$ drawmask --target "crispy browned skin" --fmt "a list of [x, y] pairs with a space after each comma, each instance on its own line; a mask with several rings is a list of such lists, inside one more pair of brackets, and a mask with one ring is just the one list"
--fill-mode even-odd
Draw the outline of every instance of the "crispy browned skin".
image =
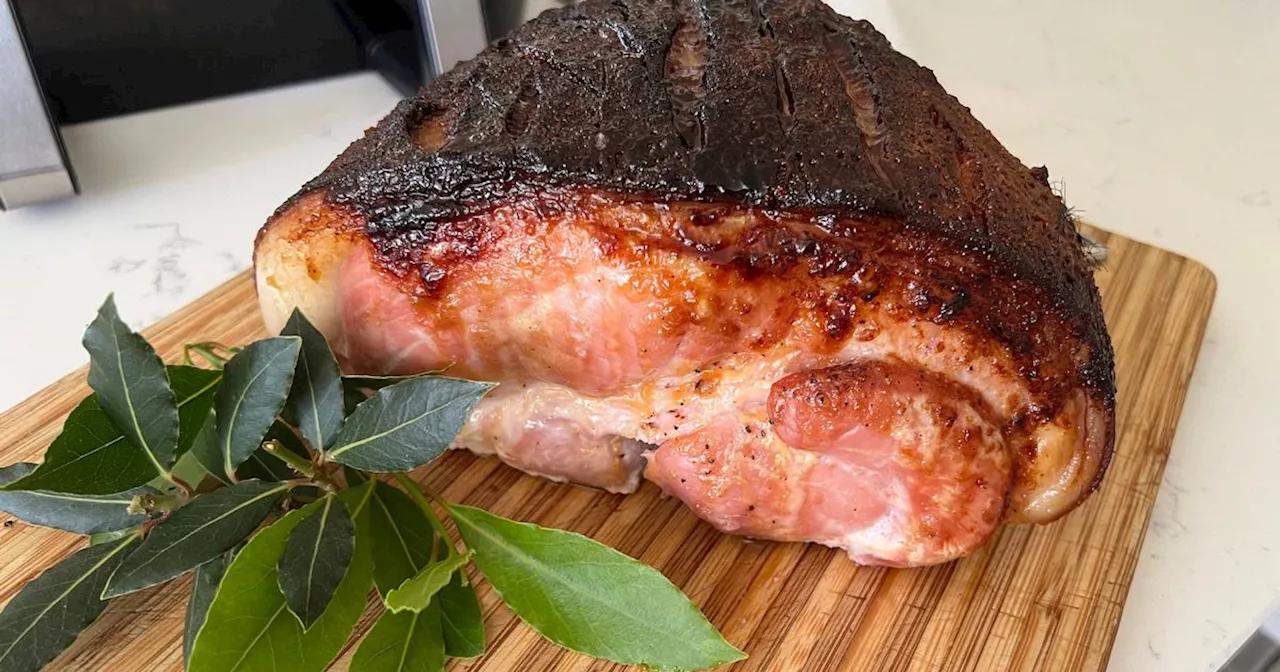
[[[1057, 417], [1078, 389], [1107, 410], [1107, 439], [1100, 479], [1113, 441], [1115, 392], [1112, 353], [1095, 284], [1069, 212], [1048, 185], [1047, 170], [1026, 168], [925, 70], [893, 49], [869, 24], [839, 16], [817, 0], [652, 2], [588, 0], [579, 6], [547, 13], [405, 100], [278, 213], [296, 217], [293, 206], [323, 194], [327, 204], [315, 210], [361, 221], [380, 265], [425, 297], [447, 294], [453, 272], [486, 255], [494, 240], [485, 215], [503, 207], [556, 213], [570, 210], [587, 222], [601, 203], [671, 204], [694, 210], [699, 229], [665, 225], [660, 216], [638, 221], [627, 232], [603, 231], [601, 236], [642, 236], [648, 245], [678, 248], [722, 263], [727, 282], [768, 286], [801, 276], [850, 276], [846, 290], [815, 306], [811, 296], [795, 296], [825, 321], [834, 345], [848, 339], [862, 311], [930, 322], [971, 333], [977, 358], [985, 347], [998, 347], [1036, 401], [1010, 420], [1010, 435]], [[757, 224], [744, 231], [721, 225], [724, 218], [748, 208]], [[634, 252], [633, 241], [623, 240], [618, 255]]]

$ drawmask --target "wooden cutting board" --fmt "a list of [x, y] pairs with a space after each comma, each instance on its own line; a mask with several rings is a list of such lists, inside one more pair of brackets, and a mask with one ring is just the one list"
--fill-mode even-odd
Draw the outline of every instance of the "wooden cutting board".
[[[585, 533], [659, 568], [697, 602], [731, 642], [751, 655], [737, 670], [839, 670], [884, 672], [894, 670], [1103, 670], [1106, 665], [1213, 300], [1216, 279], [1205, 267], [1172, 253], [1090, 229], [1111, 253], [1098, 278], [1115, 347], [1119, 389], [1116, 452], [1103, 486], [1084, 506], [1053, 525], [1006, 527], [988, 547], [959, 562], [916, 571], [857, 567], [841, 553], [813, 545], [750, 542], [718, 533], [648, 483], [632, 496], [610, 495], [527, 477], [494, 461], [457, 451], [415, 474], [448, 499], [477, 505], [507, 516]], [[183, 581], [120, 599], [50, 668], [77, 670], [176, 670], [181, 668], [181, 634], [188, 583]], [[175, 361], [183, 343], [210, 340], [241, 344], [262, 335], [251, 278], [246, 272], [146, 332], [168, 361]], [[602, 670], [614, 667], [562, 651], [523, 626], [481, 580], [479, 584], [490, 646], [484, 658], [454, 662], [454, 670]], [[67, 412], [87, 393], [83, 370], [67, 376], [0, 417], [0, 464], [36, 459], [59, 430]], [[8, 600], [27, 581], [80, 546], [82, 538], [17, 522], [0, 530], [0, 600]], [[368, 630], [377, 611], [372, 604], [358, 630]], [[337, 666], [345, 670], [349, 649]]]

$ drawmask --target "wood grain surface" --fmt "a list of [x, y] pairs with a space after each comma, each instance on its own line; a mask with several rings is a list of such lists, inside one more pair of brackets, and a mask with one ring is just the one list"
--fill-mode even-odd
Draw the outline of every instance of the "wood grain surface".
[[[1002, 670], [1092, 671], [1105, 669], [1215, 292], [1215, 277], [1201, 265], [1163, 250], [1090, 229], [1110, 250], [1110, 259], [1097, 276], [1115, 346], [1119, 389], [1117, 450], [1101, 490], [1079, 509], [1051, 526], [1007, 526], [990, 545], [962, 561], [928, 569], [898, 570], [857, 567], [839, 552], [814, 545], [759, 543], [719, 534], [648, 483], [632, 496], [611, 495], [527, 477], [494, 461], [455, 451], [415, 475], [449, 499], [483, 507], [501, 514], [587, 534], [660, 569], [696, 601], [730, 641], [751, 655], [734, 670]], [[181, 631], [188, 581], [184, 580], [119, 599], [50, 669], [69, 670], [176, 670], [181, 668]], [[209, 340], [240, 344], [262, 335], [251, 278], [244, 273], [146, 332], [168, 361], [176, 361], [182, 343]], [[478, 582], [490, 645], [484, 658], [453, 662], [454, 670], [603, 670], [615, 667], [559, 650], [517, 621], [482, 580]], [[76, 402], [87, 393], [83, 369], [67, 376], [0, 417], [0, 464], [37, 459]], [[0, 531], [0, 600], [7, 601], [28, 581], [84, 543], [83, 538], [16, 522]], [[370, 628], [377, 610], [372, 601], [359, 630]], [[346, 669], [350, 648], [335, 667]]]

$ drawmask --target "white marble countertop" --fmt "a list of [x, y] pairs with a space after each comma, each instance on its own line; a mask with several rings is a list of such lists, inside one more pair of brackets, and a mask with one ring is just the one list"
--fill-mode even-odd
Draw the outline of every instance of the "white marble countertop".
[[83, 330], [108, 292], [114, 292], [123, 318], [139, 328], [164, 317], [250, 265], [254, 235], [273, 210], [392, 108], [400, 96], [376, 74], [351, 76], [63, 128], [66, 145], [83, 194], [70, 200], [0, 213], [0, 316], [4, 316], [0, 345], [0, 409], [10, 406], [88, 360], [78, 341]]
[[[1273, 344], [1280, 322], [1267, 291], [1280, 289], [1280, 45], [1280, 3], [1257, 0], [1075, 0], [1069, 3], [1032, 0], [833, 0], [839, 9], [865, 8], [908, 53], [924, 64], [1027, 164], [1046, 164], [1072, 204], [1091, 222], [1190, 256], [1208, 265], [1219, 277], [1219, 295], [1112, 656], [1112, 669], [1124, 671], [1213, 670], [1280, 602], [1280, 513], [1274, 503], [1275, 482], [1280, 473], [1280, 425], [1272, 420], [1280, 407], [1280, 355]], [[249, 265], [253, 235], [268, 213], [395, 104], [397, 95], [374, 75], [366, 74], [67, 128], [66, 141], [85, 193], [64, 203], [0, 214], [0, 408], [10, 406], [85, 361], [78, 337], [106, 293], [115, 290], [124, 317], [137, 326], [150, 324]]]

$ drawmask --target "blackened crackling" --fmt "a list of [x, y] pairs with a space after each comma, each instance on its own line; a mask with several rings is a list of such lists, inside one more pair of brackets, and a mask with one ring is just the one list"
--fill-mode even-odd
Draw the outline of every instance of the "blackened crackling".
[[[1080, 369], [1078, 383], [1114, 411], [1114, 360], [1091, 270], [1069, 211], [1053, 192], [1043, 168], [1029, 169], [1009, 153], [929, 72], [895, 50], [869, 23], [840, 16], [818, 0], [588, 0], [576, 6], [547, 12], [426, 86], [350, 147], [298, 195], [323, 188], [329, 201], [353, 209], [365, 219], [369, 238], [389, 259], [397, 247], [421, 243], [441, 224], [515, 198], [550, 190], [590, 188], [645, 202], [694, 201], [807, 217], [817, 227], [829, 229], [851, 219], [893, 223], [907, 232], [942, 241], [1002, 281], [1033, 287], [1045, 299], [970, 318], [1024, 360], [1024, 377], [1036, 380], [1036, 359], [1030, 337], [1039, 311], [1050, 310], [1089, 348], [1089, 362]], [[963, 282], [955, 281], [941, 301], [945, 320], [953, 318], [972, 302]], [[416, 130], [427, 118], [446, 127], [438, 151], [428, 152], [413, 141]]]

